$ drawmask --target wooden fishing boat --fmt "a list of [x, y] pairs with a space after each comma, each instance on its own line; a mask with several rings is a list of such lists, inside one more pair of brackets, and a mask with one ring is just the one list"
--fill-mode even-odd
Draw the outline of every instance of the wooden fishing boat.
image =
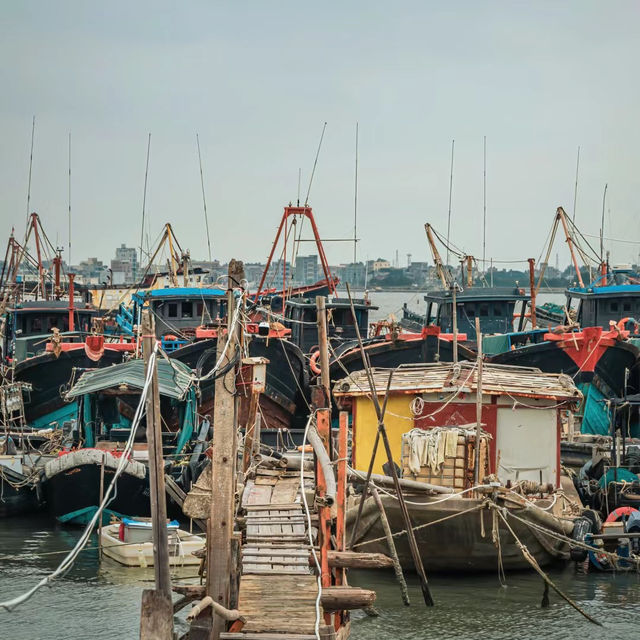
[[[59, 522], [83, 525], [92, 518], [100, 502], [100, 477], [104, 475], [103, 487], [107, 485], [121, 461], [121, 452], [130, 434], [132, 420], [145, 380], [145, 363], [138, 359], [114, 366], [84, 373], [65, 396], [70, 400], [79, 400], [77, 418], [78, 430], [75, 434], [75, 449], [63, 452], [59, 457], [45, 465], [43, 485], [49, 511]], [[200, 456], [188, 450], [195, 439], [203, 440], [208, 436], [209, 424], [207, 420], [198, 425], [196, 410], [196, 391], [191, 382], [191, 369], [180, 363], [160, 360], [157, 365], [161, 408], [163, 419], [163, 451], [170, 462], [164, 471], [186, 489], [199, 472]], [[145, 434], [146, 423], [143, 417], [133, 444], [133, 457], [125, 462], [124, 471], [117, 481], [115, 495], [103, 513], [103, 522], [108, 523], [111, 517], [150, 516], [148, 469], [145, 463], [148, 457]], [[181, 511], [178, 504], [170, 498], [168, 508], [171, 517], [180, 517]]]
[[53, 341], [51, 334], [42, 353], [25, 359], [18, 363], [13, 370], [13, 380], [31, 385], [31, 391], [27, 396], [24, 406], [26, 422], [34, 429], [44, 428], [73, 419], [77, 411], [77, 403], [73, 401], [69, 402], [64, 396], [79, 375], [84, 371], [107, 367], [121, 363], [135, 350], [135, 344], [121, 339], [110, 342], [102, 335], [89, 335], [82, 341]]
[[[380, 404], [389, 383], [384, 422], [393, 459], [406, 485], [405, 496], [419, 551], [427, 570], [463, 572], [495, 570], [500, 564], [506, 570], [527, 568], [530, 564], [518, 546], [523, 543], [540, 565], [569, 558], [567, 538], [573, 531], [573, 514], [557, 496], [560, 483], [560, 438], [562, 413], [575, 407], [581, 394], [567, 376], [542, 373], [539, 369], [490, 365], [483, 366], [481, 398], [477, 398], [478, 388], [477, 366], [469, 362], [418, 365], [389, 369], [371, 370]], [[355, 469], [368, 469], [379, 425], [369, 395], [374, 392], [364, 371], [358, 371], [334, 384], [333, 394], [342, 409], [350, 410], [353, 422], [352, 465]], [[373, 496], [365, 499], [362, 518], [356, 523], [357, 505], [353, 503], [347, 514], [347, 527], [351, 527], [357, 551], [386, 551], [387, 545], [380, 508]], [[383, 509], [393, 532], [406, 529], [396, 495], [389, 488], [388, 474], [374, 477], [380, 488]], [[406, 536], [399, 534], [394, 538], [401, 564], [411, 569], [411, 555]], [[380, 446], [373, 460], [373, 473], [385, 474], [385, 456]], [[480, 405], [482, 426], [480, 451], [476, 459], [477, 401]], [[362, 482], [363, 472], [354, 472], [355, 482]]]
[[24, 454], [16, 450], [5, 439], [0, 439], [0, 518], [31, 514], [42, 509], [44, 502], [38, 479], [38, 469], [35, 463], [35, 456]]

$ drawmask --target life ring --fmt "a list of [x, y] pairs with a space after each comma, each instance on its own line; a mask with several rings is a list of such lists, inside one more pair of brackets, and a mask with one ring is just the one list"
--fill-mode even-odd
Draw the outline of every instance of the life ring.
[[163, 340], [166, 341], [178, 341], [178, 337], [176, 335], [172, 334], [166, 334], [163, 336]]
[[619, 507], [610, 513], [606, 518], [605, 522], [614, 522], [620, 519], [625, 516], [630, 516], [633, 512], [637, 512], [638, 509], [628, 506], [622, 506], [624, 507]]
[[321, 375], [321, 369], [318, 364], [318, 360], [320, 356], [320, 350], [317, 350], [311, 355], [310, 360], [310, 364], [309, 364], [311, 371], [317, 375]]

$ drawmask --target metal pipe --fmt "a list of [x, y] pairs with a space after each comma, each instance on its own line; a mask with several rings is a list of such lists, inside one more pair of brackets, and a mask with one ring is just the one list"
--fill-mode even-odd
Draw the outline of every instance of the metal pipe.
[[312, 447], [324, 475], [326, 486], [326, 492], [324, 497], [329, 507], [335, 503], [337, 487], [333, 467], [323, 441], [314, 425], [310, 426], [308, 433], [308, 440]]

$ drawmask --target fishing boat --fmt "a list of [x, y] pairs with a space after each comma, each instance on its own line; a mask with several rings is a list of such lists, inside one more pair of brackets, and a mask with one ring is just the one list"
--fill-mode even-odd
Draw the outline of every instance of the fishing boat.
[[18, 449], [10, 436], [0, 437], [0, 518], [31, 514], [40, 510], [44, 505], [39, 479], [39, 467], [38, 462], [41, 457], [36, 453], [26, 454]]
[[[361, 484], [373, 454], [378, 422], [370, 396], [375, 392], [381, 405], [388, 384], [384, 422], [394, 463], [400, 471], [402, 485], [420, 553], [427, 570], [463, 572], [496, 570], [499, 564], [506, 570], [529, 568], [530, 564], [518, 545], [523, 543], [540, 566], [568, 558], [568, 543], [574, 527], [575, 509], [566, 507], [561, 495], [560, 436], [563, 415], [578, 404], [581, 394], [568, 376], [542, 373], [539, 369], [490, 365], [483, 366], [479, 400], [477, 365], [464, 361], [456, 364], [441, 363], [400, 367], [394, 370], [372, 369], [373, 389], [364, 370], [336, 382], [332, 391], [341, 408], [350, 412], [353, 423], [352, 460], [354, 482]], [[357, 551], [388, 552], [381, 511], [373, 496], [365, 498], [361, 518], [357, 518], [358, 506], [354, 501], [346, 514]], [[380, 446], [373, 460], [374, 483], [380, 488], [380, 500], [393, 533], [406, 529], [398, 500], [392, 489], [384, 450]], [[412, 565], [410, 547], [405, 535], [394, 537], [400, 562], [409, 569]], [[481, 413], [480, 450], [476, 457], [478, 400]]]
[[[150, 519], [136, 518], [124, 518], [122, 522], [103, 526], [100, 535], [101, 547], [105, 556], [125, 566], [146, 568], [154, 566], [154, 554], [152, 536], [152, 524]], [[167, 522], [169, 565], [174, 566], [200, 565], [201, 559], [193, 553], [203, 550], [206, 541], [204, 537], [192, 534], [187, 531], [180, 529], [177, 521]]]
[[[77, 424], [74, 447], [63, 452], [44, 466], [43, 488], [50, 513], [61, 523], [85, 524], [92, 518], [100, 502], [100, 485], [107, 486], [120, 462], [125, 442], [130, 436], [130, 429], [145, 378], [145, 365], [141, 358], [114, 366], [84, 373], [66, 394], [66, 399], [78, 401]], [[191, 454], [190, 445], [194, 439], [203, 440], [202, 430], [209, 430], [209, 421], [198, 424], [196, 409], [196, 391], [191, 382], [192, 371], [183, 363], [160, 360], [157, 364], [161, 411], [163, 418], [163, 450], [169, 461], [165, 471], [186, 488], [199, 471], [199, 457]], [[126, 460], [123, 473], [117, 480], [115, 496], [103, 512], [103, 522], [108, 523], [112, 517], [139, 516], [148, 517], [150, 512], [146, 433], [144, 418], [135, 436], [132, 457]], [[168, 500], [169, 513], [179, 516], [181, 512], [176, 502]]]

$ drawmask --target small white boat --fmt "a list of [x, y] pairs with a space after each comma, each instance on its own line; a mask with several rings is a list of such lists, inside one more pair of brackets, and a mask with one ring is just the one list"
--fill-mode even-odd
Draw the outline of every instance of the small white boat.
[[[101, 533], [101, 544], [104, 555], [125, 566], [150, 567], [154, 565], [152, 534], [151, 522], [147, 519], [131, 519], [125, 518], [123, 522], [104, 526]], [[168, 531], [169, 557], [170, 564], [175, 566], [198, 565], [201, 560], [192, 553], [205, 548], [205, 538], [178, 528], [178, 523], [174, 521], [167, 524]]]

